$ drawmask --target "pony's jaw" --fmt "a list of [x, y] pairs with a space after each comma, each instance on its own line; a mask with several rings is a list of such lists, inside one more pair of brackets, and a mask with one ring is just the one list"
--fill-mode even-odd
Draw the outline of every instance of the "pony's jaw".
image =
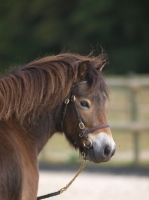
[[114, 141], [113, 142], [113, 138], [106, 133], [105, 132], [101, 132], [95, 135], [89, 134], [89, 137], [92, 142], [92, 148], [88, 149], [86, 157], [86, 159], [92, 162], [96, 163], [105, 162], [109, 161], [114, 154], [116, 149], [116, 145]]

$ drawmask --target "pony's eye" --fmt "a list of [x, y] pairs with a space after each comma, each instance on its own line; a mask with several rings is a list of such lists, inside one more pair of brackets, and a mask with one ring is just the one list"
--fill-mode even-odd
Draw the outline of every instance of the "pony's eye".
[[88, 102], [84, 100], [80, 101], [80, 103], [81, 107], [85, 109], [89, 109], [90, 107]]

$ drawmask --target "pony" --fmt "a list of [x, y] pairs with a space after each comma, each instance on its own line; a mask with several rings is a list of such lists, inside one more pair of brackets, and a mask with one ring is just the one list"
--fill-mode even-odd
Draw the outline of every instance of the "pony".
[[107, 57], [104, 52], [97, 56], [83, 56], [71, 53], [63, 53], [57, 55], [49, 56], [35, 60], [25, 65], [14, 68], [2, 75], [0, 79], [0, 199], [7, 200], [35, 200], [37, 197], [39, 173], [37, 157], [48, 140], [56, 133], [64, 133], [67, 139], [74, 148], [79, 150], [85, 159], [95, 163], [97, 163], [109, 161], [115, 152], [115, 145], [110, 128], [106, 121], [105, 110], [105, 103], [108, 98], [108, 90], [102, 74], [102, 69], [107, 62]]

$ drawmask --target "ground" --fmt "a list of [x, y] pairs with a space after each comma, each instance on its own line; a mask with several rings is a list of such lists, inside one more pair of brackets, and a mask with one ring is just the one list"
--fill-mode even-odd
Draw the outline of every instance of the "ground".
[[[54, 200], [83, 200], [81, 199], [90, 200], [149, 200], [149, 169], [128, 168], [126, 169], [122, 168], [106, 169], [102, 167], [95, 167], [87, 166], [83, 172], [79, 176], [66, 192], [54, 198]], [[40, 174], [39, 189], [38, 195], [41, 195], [57, 191], [64, 186], [72, 179], [76, 172], [79, 166], [65, 166], [61, 167], [53, 166], [48, 169], [44, 170], [40, 170]]]

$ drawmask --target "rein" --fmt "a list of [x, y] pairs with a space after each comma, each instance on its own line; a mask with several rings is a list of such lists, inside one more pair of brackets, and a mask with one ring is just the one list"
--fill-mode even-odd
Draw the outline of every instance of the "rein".
[[[88, 134], [95, 131], [96, 130], [102, 129], [110, 126], [107, 124], [102, 124], [95, 126], [92, 127], [88, 129], [85, 129], [85, 126], [83, 122], [80, 114], [76, 103], [76, 99], [75, 95], [72, 94], [72, 91], [69, 95], [69, 97], [64, 100], [64, 104], [65, 104], [64, 108], [63, 115], [61, 123], [61, 127], [63, 131], [63, 124], [67, 110], [67, 107], [71, 100], [72, 103], [74, 103], [74, 106], [79, 124], [78, 123], [80, 130], [81, 130], [79, 134], [79, 138], [74, 142], [74, 145], [78, 146], [79, 143], [82, 138], [84, 138], [83, 144], [84, 148], [88, 149], [92, 148], [92, 141], [88, 138]], [[83, 157], [84, 161], [77, 172], [73, 179], [64, 187], [58, 191], [53, 193], [49, 193], [49, 194], [37, 197], [37, 200], [45, 199], [48, 198], [62, 194], [65, 190], [66, 191], [69, 187], [79, 175], [82, 171], [86, 165], [86, 152], [82, 152]], [[86, 81], [82, 81], [78, 83], [77, 83], [72, 86], [72, 89], [80, 85], [85, 84], [88, 82]]]
[[84, 162], [82, 164], [74, 177], [66, 186], [62, 188], [58, 191], [57, 192], [49, 193], [49, 194], [37, 197], [37, 200], [45, 199], [48, 198], [62, 194], [62, 193], [68, 189], [71, 184], [72, 184], [82, 171], [85, 167], [86, 165], [86, 160], [84, 157]]

